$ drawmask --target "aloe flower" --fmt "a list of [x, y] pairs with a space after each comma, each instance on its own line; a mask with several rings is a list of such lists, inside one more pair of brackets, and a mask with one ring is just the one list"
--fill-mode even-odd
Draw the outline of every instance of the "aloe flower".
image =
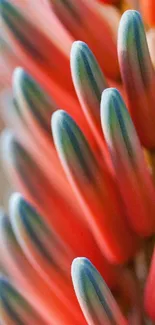
[[[9, 201], [7, 213], [0, 209], [0, 312], [2, 324], [97, 325], [146, 325], [155, 323], [155, 258], [154, 245], [155, 223], [155, 136], [154, 91], [155, 79], [154, 64], [155, 60], [153, 19], [150, 15], [151, 5], [145, 9], [143, 1], [89, 0], [54, 0], [36, 1], [0, 0], [0, 8], [2, 27], [0, 34], [0, 44], [2, 48], [0, 62], [0, 113], [6, 127], [1, 134], [1, 156], [8, 178], [14, 189]], [[144, 23], [138, 11], [125, 9], [140, 9], [144, 18]], [[146, 34], [145, 23], [148, 29]]]

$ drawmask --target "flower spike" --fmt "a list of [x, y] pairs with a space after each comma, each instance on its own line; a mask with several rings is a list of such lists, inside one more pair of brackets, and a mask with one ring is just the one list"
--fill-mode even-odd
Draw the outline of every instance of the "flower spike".
[[[10, 190], [20, 191], [11, 194], [9, 202], [9, 216], [0, 207], [0, 322], [9, 325], [16, 324], [63, 325], [140, 325], [155, 322], [155, 280], [155, 252], [153, 253], [155, 238], [155, 72], [155, 51], [154, 0], [4, 0], [0, 0], [0, 46], [2, 50], [0, 54], [0, 129], [5, 128], [0, 137], [0, 144], [2, 163], [12, 185], [11, 190], [1, 172], [0, 200], [4, 206]], [[146, 25], [143, 24], [140, 13], [144, 19]]]
[[154, 89], [155, 79], [155, 73], [152, 65], [146, 40], [146, 37], [142, 20], [140, 15], [137, 11], [129, 10], [124, 13], [121, 19], [118, 35], [118, 53], [121, 73], [123, 81], [127, 95], [128, 103], [130, 112], [141, 142], [146, 148], [153, 149], [155, 146], [155, 130], [154, 126], [155, 122], [155, 112], [154, 108], [155, 104], [155, 93]]
[[135, 129], [129, 114], [121, 97], [118, 91], [112, 87], [103, 92], [101, 103], [101, 118], [103, 131], [111, 156], [115, 172], [116, 178], [126, 210], [129, 222], [132, 227], [139, 235], [148, 236], [155, 232], [155, 190], [147, 167], [145, 163], [143, 152]]
[[72, 264], [72, 279], [74, 287], [75, 292], [80, 305], [86, 319], [88, 325], [101, 325], [103, 324], [110, 325], [114, 324], [119, 325], [128, 325], [113, 297], [102, 277], [89, 260], [85, 258], [76, 258]]

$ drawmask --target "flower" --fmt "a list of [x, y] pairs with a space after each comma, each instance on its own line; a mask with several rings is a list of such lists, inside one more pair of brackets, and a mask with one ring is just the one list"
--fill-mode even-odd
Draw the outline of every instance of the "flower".
[[154, 244], [155, 222], [155, 193], [154, 176], [155, 172], [154, 95], [154, 21], [150, 14], [150, 7], [145, 10], [143, 0], [139, 3], [146, 22], [151, 28], [146, 34], [143, 21], [138, 11], [128, 10], [120, 17], [123, 10], [131, 7], [131, 2], [115, 1], [104, 1], [104, 5], [95, 0], [35, 1], [0, 0], [2, 24], [1, 42], [3, 46], [3, 61], [6, 65], [1, 82], [1, 115], [6, 125], [1, 137], [2, 160], [10, 180], [15, 187], [15, 192], [10, 197], [8, 214], [0, 210], [0, 249], [1, 259], [0, 294], [1, 302], [0, 306], [2, 322], [6, 324], [41, 324], [76, 325], [123, 324], [142, 325], [155, 320], [154, 306], [155, 302], [155, 261]]

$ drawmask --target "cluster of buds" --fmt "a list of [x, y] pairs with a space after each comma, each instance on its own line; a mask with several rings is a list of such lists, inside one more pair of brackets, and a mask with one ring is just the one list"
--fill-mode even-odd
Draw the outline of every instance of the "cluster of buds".
[[155, 22], [155, 1], [89, 0], [0, 0], [0, 10], [2, 25], [0, 40], [2, 47], [0, 62], [0, 113], [6, 127], [1, 136], [1, 155], [5, 170], [15, 191], [10, 197], [8, 212], [0, 211], [0, 314], [3, 325], [23, 324], [28, 325], [139, 325], [154, 324], [155, 320], [155, 133], [155, 69]]

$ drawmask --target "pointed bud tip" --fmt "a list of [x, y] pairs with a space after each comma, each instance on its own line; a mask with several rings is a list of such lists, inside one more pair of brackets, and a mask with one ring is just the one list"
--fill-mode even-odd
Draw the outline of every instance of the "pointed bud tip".
[[[14, 92], [14, 96], [15, 94], [20, 96], [20, 90], [24, 91], [25, 88], [28, 87], [29, 83], [29, 81], [31, 81], [32, 80], [30, 75], [21, 67], [16, 67], [13, 73], [12, 79], [12, 83]], [[30, 88], [31, 86], [31, 85], [29, 86]]]
[[112, 103], [112, 109], [116, 108], [115, 102], [116, 100], [120, 100], [121, 96], [119, 91], [115, 88], [109, 88], [105, 89], [102, 93], [101, 100], [101, 118], [105, 116], [105, 113], [108, 108], [108, 111], [111, 106]]
[[[137, 25], [139, 30], [140, 25], [142, 27], [143, 25], [141, 16], [139, 12], [135, 10], [128, 10], [126, 11], [125, 11], [121, 18], [119, 26], [118, 35], [118, 53], [125, 47], [126, 49], [126, 45], [129, 44], [130, 44], [130, 46], [135, 42], [136, 32], [135, 27], [137, 30]], [[135, 37], [133, 37], [133, 32], [135, 35]], [[127, 41], [127, 44], [126, 43]]]
[[77, 282], [79, 277], [81, 278], [85, 269], [86, 266], [92, 266], [92, 263], [85, 257], [78, 257], [74, 259], [71, 266], [71, 273], [73, 281], [73, 282], [77, 280]]
[[11, 213], [8, 213], [12, 216], [13, 216], [15, 211], [17, 210], [20, 205], [24, 200], [23, 196], [18, 192], [14, 192], [13, 195], [12, 193], [9, 199], [9, 212]]
[[112, 87], [110, 88], [105, 89], [102, 93], [102, 99], [105, 98], [105, 97], [110, 99], [114, 97], [115, 96], [119, 96], [117, 95], [121, 96], [120, 95], [119, 91], [115, 88]]
[[[107, 144], [111, 152], [113, 145], [114, 138], [113, 140], [113, 132], [116, 132], [114, 137], [120, 133], [118, 132], [122, 132], [124, 135], [127, 135], [127, 129], [126, 131], [127, 124], [127, 120], [129, 123], [129, 115], [121, 95], [117, 89], [113, 88], [110, 88], [103, 91], [101, 99], [100, 111], [101, 117], [101, 122], [102, 128]], [[126, 124], [124, 121], [125, 118]], [[120, 124], [120, 127], [117, 126]]]
[[80, 50], [84, 48], [88, 49], [88, 45], [84, 42], [79, 40], [75, 41], [74, 41], [71, 48], [71, 54], [75, 54], [79, 52]]
[[31, 213], [34, 214], [35, 214], [35, 220], [36, 220], [38, 216], [39, 219], [39, 216], [36, 211], [34, 207], [23, 197], [23, 195], [18, 192], [14, 192], [10, 197], [9, 202], [9, 214], [11, 218], [11, 222], [13, 226], [16, 225], [16, 220], [17, 222], [17, 228], [18, 226], [18, 217], [20, 217], [22, 213], [23, 213], [24, 218], [26, 216], [27, 221], [30, 217], [30, 221], [32, 221], [31, 218]]
[[15, 68], [13, 72], [12, 79], [12, 81], [13, 85], [17, 83], [20, 84], [23, 79], [24, 76], [26, 72], [25, 71], [22, 67], [19, 66]]
[[123, 14], [121, 20], [124, 20], [125, 23], [125, 21], [128, 22], [133, 21], [138, 18], [138, 19], [140, 18], [141, 20], [141, 16], [140, 13], [136, 10], [126, 10]]
[[70, 120], [70, 116], [69, 116], [66, 111], [62, 110], [58, 110], [52, 114], [51, 123], [51, 127], [53, 134], [53, 136], [57, 134], [61, 131], [63, 131], [62, 126], [63, 122], [69, 118]]
[[85, 42], [81, 41], [77, 40], [79, 41], [74, 41], [72, 45], [70, 54], [71, 70], [73, 77], [77, 77], [78, 79], [78, 75], [76, 76], [82, 64], [82, 66], [87, 66], [86, 61], [93, 60], [94, 58], [94, 56], [88, 45]]

